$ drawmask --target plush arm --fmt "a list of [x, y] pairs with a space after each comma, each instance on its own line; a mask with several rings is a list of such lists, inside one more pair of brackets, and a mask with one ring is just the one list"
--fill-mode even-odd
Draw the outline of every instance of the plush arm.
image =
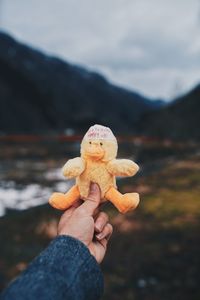
[[74, 178], [78, 176], [83, 172], [85, 168], [85, 164], [84, 160], [79, 157], [76, 157], [76, 158], [68, 160], [66, 164], [64, 166], [62, 170], [64, 176], [70, 179], [70, 178]]
[[108, 163], [107, 168], [108, 172], [115, 176], [132, 176], [136, 174], [139, 169], [139, 167], [137, 164], [130, 160], [126, 159], [114, 159]]

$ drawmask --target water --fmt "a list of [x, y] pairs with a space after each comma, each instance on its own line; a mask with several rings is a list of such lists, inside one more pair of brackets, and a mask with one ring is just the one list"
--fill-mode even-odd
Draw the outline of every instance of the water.
[[61, 192], [65, 192], [71, 186], [71, 182], [67, 182], [63, 180], [60, 180], [49, 187], [45, 187], [41, 184], [35, 183], [31, 183], [26, 185], [18, 184], [13, 181], [2, 181], [0, 188], [0, 216], [4, 215], [8, 209], [16, 209], [21, 210], [29, 208], [35, 206], [47, 203], [50, 196], [54, 191]]
[[53, 192], [66, 192], [73, 183], [73, 181], [66, 180], [62, 174], [61, 169], [64, 164], [69, 157], [69, 151], [73, 156], [75, 151], [72, 145], [61, 145], [56, 145], [58, 150], [56, 151], [53, 145], [46, 144], [37, 144], [5, 143], [0, 145], [0, 216], [2, 216], [6, 213], [8, 209], [12, 209], [23, 210], [38, 205], [47, 203], [50, 196]]
[[[0, 138], [0, 216], [2, 216], [10, 209], [23, 210], [38, 205], [47, 203], [50, 196], [53, 192], [66, 192], [73, 183], [73, 181], [69, 181], [64, 178], [62, 174], [61, 169], [67, 160], [80, 155], [80, 141], [74, 140], [69, 141], [56, 139], [52, 141], [47, 140], [36, 142], [32, 142], [30, 137], [25, 141], [20, 137], [20, 141], [4, 140], [3, 142]], [[119, 152], [118, 157], [136, 160], [140, 153], [142, 145], [130, 140], [127, 142], [120, 142], [119, 147]], [[144, 150], [142, 156], [145, 157]]]

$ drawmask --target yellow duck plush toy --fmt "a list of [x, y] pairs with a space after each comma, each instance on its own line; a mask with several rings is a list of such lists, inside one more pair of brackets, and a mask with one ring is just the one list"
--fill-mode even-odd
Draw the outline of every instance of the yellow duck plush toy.
[[132, 161], [127, 159], [116, 159], [118, 147], [117, 141], [110, 128], [99, 125], [95, 125], [90, 127], [83, 139], [81, 145], [81, 156], [68, 160], [62, 170], [65, 177], [69, 179], [76, 178], [76, 184], [66, 193], [53, 193], [49, 200], [50, 205], [57, 209], [64, 210], [68, 208], [79, 199], [86, 199], [88, 195], [91, 181], [99, 185], [101, 192], [101, 202], [109, 201], [112, 202], [119, 212], [124, 213], [136, 208], [139, 202], [139, 193], [131, 193], [121, 194], [117, 189], [115, 176], [134, 176], [139, 169], [138, 165]]

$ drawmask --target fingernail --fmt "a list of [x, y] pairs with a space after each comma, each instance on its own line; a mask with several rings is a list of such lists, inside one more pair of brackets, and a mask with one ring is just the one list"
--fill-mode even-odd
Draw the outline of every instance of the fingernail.
[[100, 233], [96, 235], [96, 238], [99, 239], [103, 239], [104, 238], [104, 234], [102, 233]]
[[96, 229], [100, 232], [103, 228], [102, 223], [97, 221], [95, 225]]
[[96, 183], [91, 183], [90, 187], [90, 191], [93, 192], [97, 192], [98, 191], [98, 187]]

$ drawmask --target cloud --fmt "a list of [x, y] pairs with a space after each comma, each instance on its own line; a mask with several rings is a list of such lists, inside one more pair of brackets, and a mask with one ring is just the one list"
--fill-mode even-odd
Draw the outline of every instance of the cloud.
[[3, 0], [2, 27], [23, 40], [50, 53], [56, 54], [74, 63], [78, 63], [103, 73], [113, 82], [140, 92], [150, 96], [170, 99], [178, 82], [180, 87], [179, 92], [184, 92], [200, 81], [200, 36], [199, 32], [200, 8], [199, 0], [121, 0], [103, 0], [99, 1], [87, 0], [83, 1], [73, 0], [29, 0], [20, 0], [16, 1], [10, 0]]

